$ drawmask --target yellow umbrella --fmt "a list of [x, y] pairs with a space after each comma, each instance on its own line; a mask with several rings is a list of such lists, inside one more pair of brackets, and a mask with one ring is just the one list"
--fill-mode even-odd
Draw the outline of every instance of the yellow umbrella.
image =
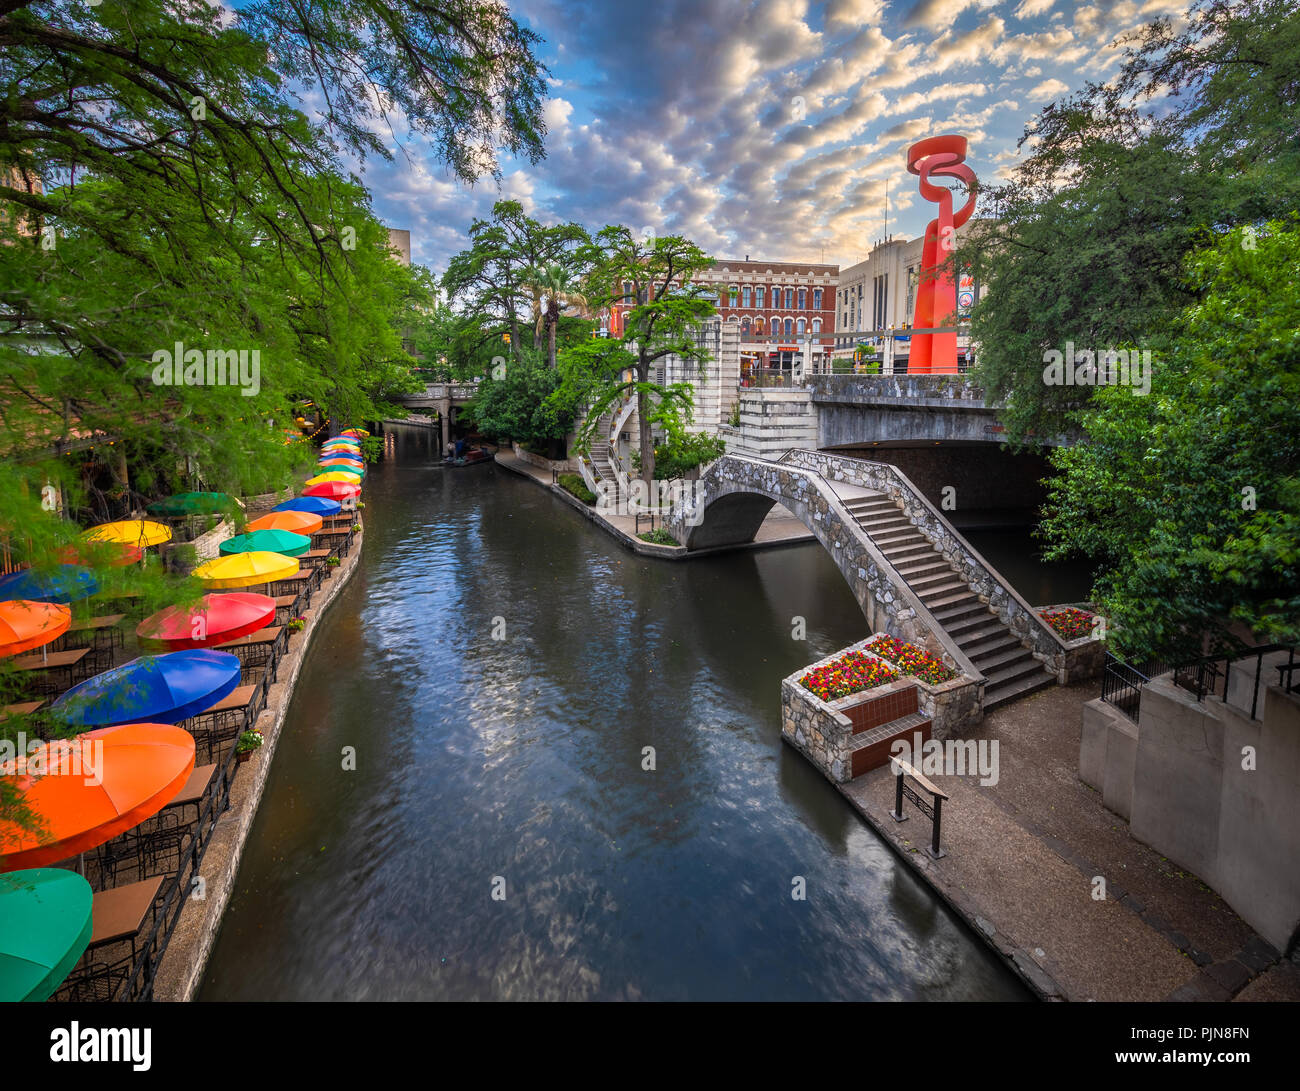
[[341, 472], [331, 471], [309, 479], [306, 483], [309, 486], [333, 482], [349, 484], [358, 484], [356, 476], [352, 474]]
[[294, 558], [266, 551], [251, 551], [221, 557], [205, 562], [197, 567], [193, 574], [210, 587], [217, 588], [243, 587], [270, 583], [296, 575], [299, 570], [299, 562]]
[[172, 532], [166, 525], [146, 520], [125, 520], [97, 525], [89, 530], [83, 535], [88, 541], [100, 543], [111, 543], [142, 548], [168, 542], [172, 537]]

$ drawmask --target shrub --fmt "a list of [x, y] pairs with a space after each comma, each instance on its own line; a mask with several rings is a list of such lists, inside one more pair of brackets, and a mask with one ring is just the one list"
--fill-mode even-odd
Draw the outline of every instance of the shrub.
[[667, 546], [678, 546], [680, 543], [665, 529], [661, 527], [637, 535], [640, 539], [649, 543]]
[[1094, 614], [1074, 608], [1067, 608], [1057, 611], [1045, 611], [1041, 613], [1042, 619], [1065, 640], [1072, 640], [1091, 635], [1094, 628]]
[[587, 487], [581, 476], [570, 473], [559, 475], [557, 481], [560, 486], [585, 504], [593, 504], [597, 497]]
[[822, 700], [829, 701], [890, 682], [898, 677], [897, 672], [887, 664], [860, 651], [848, 653], [829, 664], [811, 671], [800, 679], [800, 684]]
[[928, 684], [936, 685], [951, 680], [955, 673], [940, 661], [914, 645], [886, 636], [877, 639], [867, 646], [867, 650], [888, 660], [906, 673]]

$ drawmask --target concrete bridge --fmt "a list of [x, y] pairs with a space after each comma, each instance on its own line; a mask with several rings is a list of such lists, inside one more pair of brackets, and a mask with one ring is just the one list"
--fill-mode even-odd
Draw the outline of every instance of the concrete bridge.
[[[997, 422], [999, 404], [986, 397], [985, 389], [963, 375], [907, 374], [899, 375], [813, 375], [806, 380], [806, 386], [818, 416], [818, 447], [822, 449], [889, 443], [896, 446], [920, 443], [1000, 444], [1006, 441], [1005, 429]], [[1061, 435], [1044, 438], [1047, 446], [1069, 445], [1074, 437]]]
[[442, 450], [446, 450], [450, 443], [450, 427], [453, 422], [455, 408], [467, 404], [476, 396], [479, 386], [477, 381], [459, 383], [437, 382], [426, 384], [422, 392], [399, 396], [393, 399], [414, 412], [434, 410], [438, 413], [441, 423]]
[[707, 468], [694, 492], [672, 510], [664, 526], [690, 551], [750, 542], [773, 504], [780, 503], [802, 521], [827, 549], [863, 610], [869, 631], [882, 631], [925, 648], [958, 670], [979, 681], [985, 710], [1058, 681], [1062, 683], [1091, 672], [1094, 651], [1068, 646], [1000, 574], [979, 555], [895, 465], [799, 449], [788, 452], [779, 462], [726, 454]]

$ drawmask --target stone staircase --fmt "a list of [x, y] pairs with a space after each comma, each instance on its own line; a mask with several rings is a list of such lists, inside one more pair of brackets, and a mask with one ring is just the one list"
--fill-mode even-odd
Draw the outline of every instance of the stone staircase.
[[594, 473], [599, 481], [608, 483], [611, 498], [622, 508], [626, 501], [626, 493], [622, 488], [615, 472], [611, 450], [607, 441], [613, 421], [609, 413], [600, 418], [597, 425], [596, 438], [591, 444], [590, 455]]
[[1054, 678], [1028, 648], [976, 594], [927, 537], [906, 517], [900, 505], [886, 494], [868, 492], [843, 501], [845, 507], [966, 656], [987, 679], [983, 707], [986, 711], [1053, 684]]

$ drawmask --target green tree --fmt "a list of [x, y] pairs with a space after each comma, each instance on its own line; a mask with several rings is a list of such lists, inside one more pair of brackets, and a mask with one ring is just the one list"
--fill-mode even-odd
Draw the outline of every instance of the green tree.
[[1243, 626], [1267, 643], [1300, 641], [1300, 299], [1293, 287], [1300, 260], [1300, 220], [1270, 224], [1259, 234], [1239, 228], [1190, 258], [1188, 284], [1199, 298], [1179, 315], [1169, 339], [1168, 355], [1147, 397], [1122, 386], [1100, 387], [1082, 419], [1086, 442], [1054, 453], [1053, 461], [1062, 474], [1051, 481], [1044, 532], [1054, 544], [1052, 557], [1076, 551], [1101, 557], [1106, 564], [1096, 591], [1120, 649], [1133, 656], [1191, 657], [1201, 653], [1203, 640], [1215, 654], [1241, 647], [1233, 628]]
[[525, 271], [525, 286], [533, 298], [532, 306], [535, 330], [546, 329], [548, 363], [551, 368], [556, 367], [556, 337], [563, 307], [573, 306], [585, 310], [588, 303], [586, 296], [580, 289], [580, 276], [570, 268], [556, 261], [542, 267], [531, 267]]
[[563, 457], [563, 440], [573, 426], [573, 410], [551, 400], [560, 383], [559, 374], [549, 367], [541, 352], [526, 347], [496, 373], [483, 379], [469, 412], [478, 430], [498, 440], [514, 439], [524, 445]]
[[657, 424], [670, 434], [681, 434], [693, 408], [691, 387], [687, 383], [660, 384], [650, 381], [653, 364], [670, 355], [697, 362], [702, 369], [710, 357], [696, 337], [700, 325], [718, 312], [704, 285], [692, 283], [693, 276], [710, 265], [712, 260], [695, 244], [677, 235], [640, 240], [625, 226], [607, 226], [595, 236], [602, 255], [591, 276], [591, 297], [608, 305], [619, 303], [632, 305], [625, 315], [623, 336], [611, 343], [618, 348], [589, 347], [576, 352], [565, 370], [573, 387], [591, 396], [591, 409], [577, 439], [579, 450], [588, 447], [598, 419], [627, 392], [637, 398], [642, 477], [648, 486], [654, 479], [655, 466], [653, 428]]
[[1300, 145], [1294, 120], [1300, 111], [1300, 20], [1284, 0], [1209, 0], [1193, 5], [1182, 27], [1161, 18], [1130, 36], [1119, 76], [1109, 84], [1094, 84], [1046, 108], [1028, 126], [1020, 145], [1033, 148], [1007, 184], [982, 193], [981, 214], [953, 255], [954, 266], [968, 267], [989, 290], [972, 313], [972, 336], [979, 345], [977, 376], [1006, 407], [1003, 417], [1013, 441], [1031, 444], [1071, 428], [1071, 413], [1085, 405], [1090, 389], [1044, 383], [1044, 352], [1065, 350], [1068, 343], [1097, 351], [1137, 343], [1162, 361], [1176, 317], [1195, 297], [1184, 277], [1185, 256], [1231, 226], [1256, 224], [1300, 206]]

